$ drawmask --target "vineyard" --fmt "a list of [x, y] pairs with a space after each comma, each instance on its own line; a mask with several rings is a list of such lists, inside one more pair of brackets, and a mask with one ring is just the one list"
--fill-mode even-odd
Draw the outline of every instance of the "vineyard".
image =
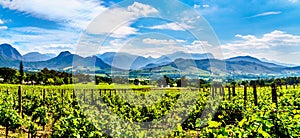
[[[272, 89], [271, 87], [242, 87], [230, 88], [226, 87], [193, 89], [189, 88], [167, 88], [137, 87], [128, 88], [105, 86], [92, 87], [86, 86], [75, 87], [71, 85], [59, 86], [34, 86], [0, 85], [0, 137], [122, 137], [193, 137], [300, 137], [300, 88], [291, 86], [285, 87], [276, 87]], [[274, 100], [274, 91], [276, 96]]]

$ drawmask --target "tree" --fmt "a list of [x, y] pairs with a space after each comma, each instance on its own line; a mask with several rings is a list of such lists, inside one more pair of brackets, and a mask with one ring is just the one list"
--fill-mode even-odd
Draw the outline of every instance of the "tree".
[[205, 85], [206, 84], [205, 80], [201, 79], [199, 79], [199, 88], [201, 88], [201, 85]]
[[3, 79], [3, 82], [10, 83], [16, 78], [17, 78], [17, 70], [8, 68], [6, 67], [2, 68], [0, 68], [0, 76], [3, 77], [4, 81]]
[[20, 65], [19, 69], [20, 67], [19, 71], [20, 73], [19, 80], [20, 84], [24, 83], [23, 82], [24, 77], [24, 73], [23, 64], [21, 60]]
[[135, 85], [139, 85], [140, 81], [137, 79], [135, 79], [134, 82]]

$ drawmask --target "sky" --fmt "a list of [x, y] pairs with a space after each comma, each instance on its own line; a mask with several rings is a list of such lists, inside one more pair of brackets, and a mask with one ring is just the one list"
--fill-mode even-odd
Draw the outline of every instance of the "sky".
[[219, 58], [226, 58], [249, 55], [254, 57], [267, 59], [292, 64], [300, 65], [300, 30], [300, 1], [296, 0], [230, 0], [226, 1], [216, 0], [138, 0], [64, 0], [0, 0], [0, 43], [8, 43], [15, 47], [22, 55], [30, 52], [51, 53], [58, 54], [62, 51], [69, 51], [84, 56], [88, 56], [112, 51], [119, 52], [126, 52], [139, 55], [156, 57], [178, 51], [184, 51], [194, 53], [204, 53], [208, 52], [212, 53]]

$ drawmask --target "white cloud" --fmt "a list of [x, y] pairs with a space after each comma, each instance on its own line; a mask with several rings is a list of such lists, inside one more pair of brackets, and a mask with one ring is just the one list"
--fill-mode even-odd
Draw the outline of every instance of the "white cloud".
[[5, 23], [4, 22], [4, 21], [0, 19], [0, 25]]
[[206, 4], [201, 6], [204, 8], [209, 8], [210, 6]]
[[242, 40], [237, 40], [232, 43], [229, 43], [225, 45], [222, 45], [222, 48], [231, 50], [246, 49], [268, 49], [272, 47], [287, 46], [300, 46], [300, 36], [292, 35], [293, 34], [288, 34], [284, 32], [277, 30], [273, 31], [273, 32], [265, 34], [260, 38], [257, 37], [253, 35], [243, 35], [237, 34], [236, 37], [241, 39]]
[[188, 24], [185, 24], [181, 23], [183, 24], [175, 23], [167, 23], [165, 24], [158, 25], [149, 27], [146, 28], [153, 29], [158, 29], [165, 30], [163, 29], [168, 30], [181, 31], [185, 31], [186, 29], [190, 29], [193, 27], [186, 25]]
[[124, 42], [120, 39], [116, 39], [112, 40], [108, 43], [114, 48], [121, 47], [125, 45], [127, 43], [125, 42]]
[[186, 48], [188, 52], [195, 53], [216, 53], [214, 52], [215, 48], [207, 41], [196, 40], [194, 41], [189, 45], [186, 45], [185, 48]]
[[136, 31], [139, 31], [135, 28], [131, 27], [128, 26], [130, 25], [125, 25], [121, 26], [112, 32], [111, 37], [118, 38], [123, 38], [128, 36], [129, 35], [137, 34], [138, 32]]
[[[253, 35], [245, 35], [237, 34], [236, 37], [240, 40], [236, 40], [230, 43], [225, 44], [220, 46], [224, 51], [226, 57], [229, 57], [241, 55], [256, 55], [262, 57], [267, 57], [270, 59], [276, 59], [279, 53], [286, 54], [288, 55], [287, 51], [284, 51], [292, 48], [293, 49], [297, 48], [300, 49], [300, 36], [289, 34], [285, 32], [277, 30], [275, 30], [271, 32], [263, 35], [262, 37], [258, 37]], [[273, 55], [269, 53], [278, 53], [271, 56]], [[279, 49], [286, 49], [284, 50], [277, 50]]]
[[138, 2], [134, 2], [133, 5], [129, 6], [128, 7], [128, 11], [133, 13], [137, 16], [145, 16], [150, 15], [148, 14], [158, 13], [158, 10], [154, 8], [149, 5], [143, 4]]
[[210, 6], [207, 4], [201, 5], [203, 6], [195, 4], [194, 3], [194, 8], [197, 9], [201, 8], [201, 7], [205, 8], [209, 8]]
[[200, 5], [194, 4], [194, 8], [197, 9], [201, 7]]
[[6, 26], [0, 26], [0, 30], [5, 30], [9, 28]]
[[[4, 34], [0, 33], [0, 38], [1, 38], [0, 42], [2, 43], [4, 42], [12, 44], [19, 50], [21, 50], [19, 52], [23, 54], [29, 52], [38, 51], [42, 53], [56, 52], [60, 52], [62, 47], [55, 47], [55, 45], [65, 46], [66, 45], [71, 45], [75, 47], [79, 38], [79, 33], [73, 31], [67, 30], [57, 30], [45, 29], [34, 27], [23, 27], [19, 28], [12, 28], [8, 30], [7, 30], [3, 33]], [[52, 49], [48, 49], [48, 47], [52, 47]], [[70, 49], [68, 50], [74, 50], [69, 47]]]
[[54, 21], [77, 28], [77, 27], [84, 28], [86, 27], [91, 20], [106, 9], [103, 5], [102, 7], [100, 2], [95, 0], [70, 0], [66, 1], [56, 0], [1, 0], [0, 5], [2, 5], [2, 7], [12, 9], [10, 10], [15, 10], [41, 18], [49, 20]]
[[255, 15], [250, 17], [251, 18], [264, 16], [275, 15], [281, 14], [283, 12], [279, 11], [273, 11], [271, 12], [266, 12], [258, 14]]
[[145, 42], [148, 44], [157, 44], [162, 46], [157, 47], [139, 48], [135, 49], [129, 48], [125, 50], [124, 51], [137, 54], [138, 55], [147, 56], [158, 57], [164, 55], [173, 53], [177, 51], [183, 51], [189, 53], [200, 53], [213, 52], [212, 50], [214, 49], [211, 44], [210, 44], [206, 41], [195, 41], [190, 44], [192, 45], [182, 45], [176, 44], [176, 40], [169, 39], [169, 40], [148, 39], [147, 39], [144, 39], [143, 42]]
[[163, 39], [157, 39], [145, 38], [147, 39], [143, 39], [142, 42], [145, 44], [162, 45], [175, 45], [176, 43], [176, 41], [171, 39], [167, 40]]
[[134, 3], [126, 8], [113, 8], [104, 12], [95, 18], [92, 23], [88, 26], [87, 31], [88, 33], [95, 34], [109, 34], [113, 37], [120, 38], [125, 37], [132, 34], [136, 34], [138, 30], [137, 29], [130, 26], [133, 21], [139, 18], [147, 16], [158, 13], [158, 10], [148, 5], [136, 2], [134, 2]]
[[0, 44], [1, 44], [5, 43], [10, 44], [14, 43], [14, 41], [10, 39], [5, 38], [1, 38], [0, 36]]
[[[139, 55], [147, 57], [148, 56], [157, 57], [168, 54], [171, 54], [177, 51], [184, 51], [190, 53], [204, 53], [208, 51], [206, 51], [202, 50], [206, 48], [208, 49], [212, 47], [207, 41], [195, 41], [189, 45], [182, 45], [178, 43], [178, 41], [187, 43], [186, 42], [185, 40], [175, 40], [166, 38], [166, 39], [145, 38], [140, 41], [139, 39], [131, 41], [124, 40], [120, 39], [117, 39], [111, 40], [107, 46], [101, 46], [99, 51], [98, 52], [98, 53], [111, 52], [125, 52], [130, 53], [135, 55]], [[142, 42], [139, 44], [135, 42], [137, 42]]]
[[183, 40], [177, 39], [176, 41], [180, 43], [185, 43], [186, 41], [187, 40]]

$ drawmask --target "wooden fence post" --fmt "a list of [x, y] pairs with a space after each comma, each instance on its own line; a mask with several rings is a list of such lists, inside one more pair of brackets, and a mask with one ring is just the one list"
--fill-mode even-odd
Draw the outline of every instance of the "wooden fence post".
[[94, 89], [91, 90], [91, 95], [92, 103], [94, 103]]
[[86, 89], [83, 89], [83, 101], [85, 104], [86, 98]]
[[245, 83], [244, 88], [244, 105], [246, 108], [247, 98], [247, 85]]
[[225, 93], [224, 88], [225, 87], [221, 86], [221, 95], [223, 96], [223, 100], [225, 100]]
[[278, 107], [277, 95], [276, 90], [276, 85], [274, 83], [271, 85], [272, 93], [272, 102], [275, 103], [276, 103], [276, 107]]
[[254, 102], [255, 106], [259, 105], [258, 104], [257, 95], [257, 89], [255, 84], [254, 83], [253, 88]]
[[231, 96], [231, 91], [230, 86], [227, 86], [228, 90], [228, 100], [230, 100]]
[[46, 89], [43, 89], [43, 101], [45, 105], [46, 103]]
[[19, 104], [19, 113], [22, 118], [23, 118], [22, 109], [22, 87], [20, 86], [19, 85], [18, 94], [19, 98], [18, 96], [19, 102], [18, 100]]
[[76, 98], [75, 89], [73, 89], [73, 99], [75, 99]]
[[212, 94], [212, 98], [216, 97], [214, 96], [215, 94], [215, 88], [213, 86], [211, 89]]
[[236, 96], [235, 86], [232, 86], [233, 97]]

